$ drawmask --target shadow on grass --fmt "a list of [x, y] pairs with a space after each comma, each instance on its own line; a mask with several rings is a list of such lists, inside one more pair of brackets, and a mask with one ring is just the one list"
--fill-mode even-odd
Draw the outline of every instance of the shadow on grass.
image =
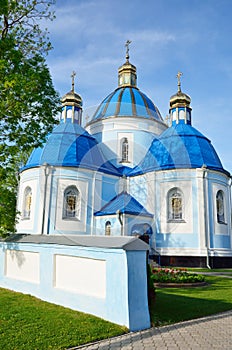
[[184, 289], [178, 288], [174, 289], [157, 289], [155, 302], [152, 306], [151, 313], [152, 324], [156, 326], [165, 325], [211, 315], [232, 309], [232, 295], [231, 291], [232, 285], [226, 280], [222, 278], [214, 278], [210, 277], [210, 283], [207, 287], [199, 288]]

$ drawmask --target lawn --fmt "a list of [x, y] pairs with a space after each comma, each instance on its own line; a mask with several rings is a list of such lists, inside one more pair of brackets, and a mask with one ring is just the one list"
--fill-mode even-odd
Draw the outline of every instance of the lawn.
[[[42, 301], [34, 297], [14, 292], [0, 288], [0, 303], [1, 307], [0, 318], [0, 349], [9, 350], [33, 350], [66, 349], [93, 341], [111, 337], [125, 333], [127, 329], [87, 314], [80, 313], [66, 308]], [[232, 279], [210, 276], [206, 276], [206, 280], [209, 284], [205, 287], [189, 288], [156, 288], [155, 304], [153, 303], [151, 315], [153, 324], [157, 326], [168, 324], [205, 316], [232, 309]]]
[[207, 281], [209, 286], [192, 288], [156, 288], [156, 297], [155, 304], [152, 305], [152, 321], [154, 325], [158, 326], [182, 321], [205, 316], [232, 309], [232, 279], [210, 276], [206, 276], [206, 283]]
[[0, 316], [0, 349], [9, 350], [44, 350], [55, 349], [53, 350], [65, 349], [83, 344], [89, 342], [118, 335], [125, 333], [128, 329], [103, 320], [96, 317], [71, 310], [66, 308], [42, 301], [34, 297], [14, 292], [0, 288], [0, 303], [1, 307]]

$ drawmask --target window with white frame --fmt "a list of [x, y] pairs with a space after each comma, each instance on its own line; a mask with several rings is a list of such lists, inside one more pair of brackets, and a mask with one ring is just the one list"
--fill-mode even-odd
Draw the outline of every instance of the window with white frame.
[[128, 162], [129, 160], [128, 161], [129, 157], [128, 159], [129, 155], [129, 147], [128, 138], [124, 137], [126, 138], [123, 138], [122, 142], [121, 153], [121, 162]]
[[111, 222], [109, 221], [108, 220], [105, 224], [105, 234], [106, 236], [110, 236], [111, 234]]
[[225, 223], [224, 206], [224, 192], [221, 190], [219, 190], [216, 195], [216, 201], [217, 217], [217, 222], [220, 223]]
[[182, 191], [178, 188], [171, 188], [173, 189], [169, 190], [167, 198], [168, 208], [168, 220], [176, 221], [183, 220], [183, 196]]
[[23, 206], [22, 215], [23, 219], [30, 219], [31, 213], [32, 195], [32, 191], [31, 187], [27, 186], [24, 191], [23, 202]]
[[63, 211], [63, 218], [66, 219], [80, 219], [80, 202], [81, 204], [80, 197], [80, 193], [76, 187], [77, 186], [70, 186], [66, 188], [64, 192]]

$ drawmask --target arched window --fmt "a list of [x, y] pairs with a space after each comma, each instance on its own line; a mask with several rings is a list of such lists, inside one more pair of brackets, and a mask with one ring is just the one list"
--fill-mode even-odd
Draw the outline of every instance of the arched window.
[[63, 214], [63, 218], [74, 218], [79, 219], [80, 217], [80, 194], [76, 186], [68, 186], [64, 192]]
[[24, 191], [23, 208], [23, 218], [26, 219], [30, 219], [31, 213], [32, 194], [32, 189], [28, 186], [27, 186]]
[[183, 218], [183, 196], [181, 191], [177, 188], [172, 188], [168, 193], [168, 219], [171, 220], [182, 220]]
[[121, 162], [128, 162], [129, 148], [128, 140], [127, 138], [123, 138], [122, 143], [122, 149], [121, 147], [122, 154], [122, 158]]
[[216, 195], [216, 200], [217, 216], [217, 222], [220, 223], [225, 223], [224, 208], [224, 194], [222, 190], [219, 190]]
[[111, 222], [109, 221], [108, 220], [105, 224], [105, 234], [106, 236], [110, 236], [111, 234]]

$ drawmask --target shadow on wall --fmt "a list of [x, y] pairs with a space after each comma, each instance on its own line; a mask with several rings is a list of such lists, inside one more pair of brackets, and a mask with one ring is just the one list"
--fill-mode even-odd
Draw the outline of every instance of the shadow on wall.
[[[15, 243], [16, 239], [19, 242], [22, 237], [22, 235], [16, 234], [17, 235], [13, 235], [5, 239], [6, 245], [4, 243], [3, 247], [3, 251], [5, 252], [8, 251], [13, 262], [15, 259], [19, 268], [20, 267], [25, 263], [25, 256], [23, 252], [19, 250], [19, 246], [18, 243]], [[11, 241], [14, 240], [14, 242]]]

